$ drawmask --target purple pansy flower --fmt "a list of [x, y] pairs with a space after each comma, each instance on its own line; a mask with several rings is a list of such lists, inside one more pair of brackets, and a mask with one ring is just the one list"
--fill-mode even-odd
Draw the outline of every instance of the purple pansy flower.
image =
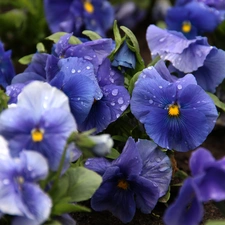
[[223, 63], [225, 60], [225, 53], [224, 51], [211, 46], [207, 43], [207, 39], [203, 37], [197, 37], [196, 39], [188, 40], [184, 37], [182, 33], [177, 32], [173, 31], [169, 31], [161, 29], [151, 24], [148, 28], [146, 36], [151, 53], [154, 58], [158, 54], [162, 59], [170, 61], [173, 67], [174, 67], [179, 71], [179, 75], [183, 76], [187, 73], [191, 73], [195, 76], [198, 83], [204, 90], [211, 92], [215, 92], [216, 87], [222, 82], [225, 77], [225, 64]]
[[132, 138], [129, 138], [120, 156], [114, 161], [110, 162], [104, 158], [96, 158], [88, 159], [85, 164], [86, 167], [98, 173], [103, 176], [103, 182], [99, 188], [92, 197], [91, 201], [91, 205], [94, 210], [99, 211], [107, 210], [111, 211], [113, 215], [119, 218], [124, 223], [131, 221], [135, 213], [137, 207], [144, 213], [150, 213], [157, 203], [159, 197], [163, 196], [167, 191], [170, 181], [172, 172], [169, 158], [161, 151], [157, 147], [157, 145], [150, 141], [146, 140], [139, 140], [136, 144]]
[[114, 18], [114, 12], [113, 8], [110, 3], [106, 0], [62, 0], [45, 0], [44, 3], [45, 13], [48, 24], [50, 28], [53, 33], [60, 31], [69, 32], [74, 32], [75, 35], [81, 35], [82, 30], [91, 30], [96, 32], [100, 35], [104, 37], [106, 35], [106, 31], [112, 26]]
[[[0, 136], [0, 145], [1, 149], [0, 156], [0, 210], [2, 213], [11, 215], [15, 216], [13, 220], [13, 225], [18, 225], [25, 224], [23, 225], [37, 224], [35, 225], [41, 224], [48, 219], [51, 210], [52, 204], [51, 199], [44, 193], [36, 182], [40, 180], [45, 178], [48, 174], [48, 165], [46, 159], [40, 154], [36, 152], [24, 150], [25, 151], [21, 152], [17, 158], [11, 158], [7, 144], [5, 140]], [[19, 222], [23, 221], [23, 223]]]
[[209, 151], [203, 148], [199, 148], [194, 152], [192, 153], [189, 164], [190, 168], [192, 172], [192, 177], [187, 178], [184, 183], [181, 189], [177, 199], [172, 203], [166, 211], [164, 217], [164, 221], [166, 225], [178, 225], [182, 224], [187, 225], [198, 225], [202, 218], [204, 213], [203, 210], [203, 203], [213, 200], [218, 202], [225, 199], [225, 192], [224, 188], [225, 182], [225, 158], [219, 159], [221, 160], [216, 160]]
[[10, 96], [10, 101], [15, 101], [16, 97], [21, 89], [23, 88], [23, 84], [32, 80], [40, 80], [45, 81], [63, 91], [68, 97], [71, 110], [78, 124], [78, 129], [82, 131], [96, 128], [96, 133], [103, 131], [109, 124], [117, 119], [126, 109], [129, 104], [130, 97], [128, 92], [124, 86], [124, 79], [121, 73], [116, 68], [112, 67], [110, 61], [107, 57], [112, 51], [112, 39], [101, 39], [99, 40], [86, 42], [78, 45], [72, 45], [68, 43], [71, 34], [67, 34], [61, 38], [55, 47], [55, 56], [44, 54], [43, 56], [37, 55], [24, 73], [17, 75], [12, 82], [14, 84], [8, 87], [7, 92]]
[[203, 142], [214, 127], [218, 114], [215, 106], [212, 100], [199, 85], [196, 84], [196, 81], [193, 75], [189, 74], [182, 78], [178, 79], [171, 76], [163, 61], [159, 61], [155, 68], [153, 67], [149, 67], [143, 70], [138, 79], [133, 90], [131, 101], [131, 111], [138, 120], [144, 124], [147, 134], [152, 138], [155, 143], [164, 148], [184, 152], [196, 148]]
[[[25, 87], [19, 96], [17, 104], [17, 107], [6, 109], [0, 116], [0, 134], [4, 136], [9, 142], [10, 149], [13, 156], [17, 156], [22, 149], [29, 149], [40, 152], [48, 159], [49, 167], [53, 170], [57, 170], [67, 139], [72, 132], [76, 130], [76, 123], [70, 111], [68, 100], [67, 96], [62, 92], [46, 83], [38, 81], [34, 81]], [[68, 156], [69, 158], [69, 151]]]
[[4, 48], [3, 44], [0, 40], [0, 85], [4, 88], [5, 88], [12, 83], [11, 82], [12, 79], [15, 75], [15, 73], [11, 58], [11, 50], [5, 51]]
[[181, 32], [189, 39], [193, 39], [198, 35], [200, 35], [207, 32], [213, 32], [216, 28], [222, 21], [223, 19], [216, 9], [215, 9], [203, 4], [196, 1], [192, 1], [192, 2], [186, 4], [182, 6], [178, 6], [172, 7], [167, 11], [166, 20], [167, 28], [170, 30], [175, 30]]

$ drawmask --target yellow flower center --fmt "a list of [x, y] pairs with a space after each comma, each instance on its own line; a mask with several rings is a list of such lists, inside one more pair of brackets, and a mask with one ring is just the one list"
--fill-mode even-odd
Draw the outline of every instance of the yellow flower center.
[[32, 140], [35, 142], [41, 142], [43, 140], [44, 136], [44, 130], [40, 129], [33, 129], [31, 132]]
[[94, 12], [94, 7], [91, 3], [90, 1], [85, 1], [84, 4], [84, 8], [87, 12], [91, 14], [92, 13]]
[[176, 105], [170, 105], [168, 109], [168, 114], [171, 116], [178, 116], [180, 113], [179, 106], [175, 104]]
[[127, 181], [123, 179], [119, 180], [119, 181], [117, 185], [117, 187], [121, 188], [125, 190], [127, 190], [129, 185]]
[[188, 21], [184, 21], [182, 25], [182, 32], [187, 33], [189, 33], [191, 30], [192, 26], [190, 22]]

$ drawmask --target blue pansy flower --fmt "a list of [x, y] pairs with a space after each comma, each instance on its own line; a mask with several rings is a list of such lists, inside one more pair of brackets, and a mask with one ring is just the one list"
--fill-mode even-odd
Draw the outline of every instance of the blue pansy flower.
[[209, 32], [213, 32], [216, 28], [222, 21], [221, 17], [217, 10], [196, 1], [192, 1], [192, 2], [186, 4], [182, 6], [178, 6], [172, 7], [167, 11], [167, 14], [165, 20], [166, 20], [167, 28], [170, 30], [175, 30], [181, 32], [189, 39], [193, 39], [198, 35], [205, 34], [203, 33]]
[[199, 148], [194, 152], [192, 153], [189, 164], [192, 173], [192, 177], [187, 178], [184, 183], [176, 200], [169, 207], [166, 211], [164, 217], [164, 221], [166, 225], [198, 225], [202, 218], [204, 213], [202, 204], [212, 200], [218, 202], [225, 200], [225, 192], [224, 188], [225, 182], [225, 158], [219, 159], [221, 160], [216, 160], [208, 150], [203, 148]]
[[195, 77], [199, 85], [205, 90], [211, 92], [215, 92], [216, 87], [222, 82], [225, 77], [225, 64], [223, 63], [225, 60], [225, 52], [215, 47], [211, 46], [207, 43], [207, 39], [203, 37], [198, 37], [195, 39], [189, 40], [183, 36], [183, 34], [179, 32], [163, 30], [153, 25], [150, 25], [147, 30], [147, 34], [146, 35], [149, 48], [153, 57], [159, 55], [162, 59], [170, 61], [173, 67], [180, 71], [178, 75], [183, 76], [187, 73], [192, 73]]
[[[17, 107], [9, 108], [2, 112], [0, 116], [0, 134], [4, 136], [9, 142], [10, 149], [13, 156], [17, 156], [24, 149], [30, 149], [41, 153], [48, 159], [50, 170], [57, 170], [67, 139], [72, 132], [76, 130], [76, 123], [70, 111], [68, 100], [67, 96], [59, 90], [46, 83], [38, 81], [33, 81], [23, 89], [19, 96]], [[69, 150], [68, 152], [68, 158], [69, 156]]]
[[4, 138], [0, 137], [0, 149], [1, 147], [0, 156], [0, 209], [1, 213], [10, 215], [14, 216], [12, 224], [16, 225], [20, 225], [41, 224], [48, 219], [51, 210], [52, 204], [51, 199], [43, 191], [36, 182], [45, 178], [48, 174], [48, 165], [46, 159], [40, 154], [36, 152], [24, 150], [25, 151], [21, 152], [17, 158], [11, 158], [7, 143]]
[[120, 156], [115, 160], [111, 162], [103, 158], [96, 158], [88, 159], [85, 164], [86, 167], [98, 173], [103, 176], [103, 182], [99, 188], [92, 197], [91, 202], [91, 206], [94, 210], [99, 211], [109, 210], [112, 214], [120, 219], [124, 223], [130, 222], [133, 218], [137, 207], [144, 213], [150, 213], [155, 206], [159, 198], [166, 193], [170, 182], [172, 172], [171, 167], [170, 160], [167, 155], [157, 148], [157, 145], [150, 141], [146, 140], [139, 140], [136, 144], [132, 138], [129, 138]]
[[0, 85], [5, 89], [7, 86], [11, 84], [11, 81], [12, 79], [15, 75], [14, 67], [12, 63], [11, 56], [11, 50], [6, 51], [4, 50], [4, 46], [2, 42], [0, 40]]
[[214, 127], [218, 114], [215, 106], [212, 100], [197, 83], [193, 75], [189, 74], [182, 78], [178, 79], [174, 77], [170, 77], [170, 74], [164, 63], [161, 61], [155, 67], [149, 67], [143, 70], [138, 79], [133, 90], [131, 101], [131, 111], [138, 120], [144, 124], [147, 133], [153, 141], [163, 148], [172, 149], [183, 152], [196, 148], [203, 142]]
[[103, 131], [109, 124], [117, 119], [126, 109], [129, 104], [130, 97], [128, 92], [124, 86], [124, 79], [121, 73], [116, 68], [112, 67], [110, 61], [107, 57], [112, 51], [112, 39], [103, 39], [87, 42], [77, 45], [71, 45], [68, 41], [72, 34], [68, 34], [63, 36], [56, 45], [54, 55], [49, 55], [45, 54], [42, 56], [39, 54], [35, 56], [25, 72], [17, 75], [13, 80], [12, 85], [7, 88], [7, 93], [10, 97], [10, 102], [15, 102], [16, 98], [23, 86], [22, 84], [28, 83], [32, 80], [36, 80], [45, 81], [63, 91], [68, 97], [71, 110], [78, 124], [78, 129], [82, 131], [96, 128], [96, 133]]
[[91, 30], [96, 32], [100, 35], [104, 37], [108, 29], [112, 26], [114, 18], [114, 12], [113, 8], [110, 3], [106, 0], [66, 0], [68, 1], [60, 0], [45, 0], [44, 5], [45, 13], [48, 24], [50, 28], [53, 33], [61, 31], [68, 32], [72, 32], [76, 35], [81, 35], [82, 30]]
[[127, 41], [124, 41], [120, 48], [114, 56], [112, 63], [112, 66], [118, 67], [119, 66], [126, 69], [127, 68], [135, 69], [136, 65], [136, 58], [135, 53], [130, 50], [126, 42]]

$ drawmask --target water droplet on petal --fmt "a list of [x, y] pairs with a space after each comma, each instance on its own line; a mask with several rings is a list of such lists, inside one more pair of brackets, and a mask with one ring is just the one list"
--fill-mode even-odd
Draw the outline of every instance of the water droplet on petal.
[[150, 104], [153, 104], [153, 100], [151, 98], [149, 101]]
[[119, 118], [120, 116], [120, 114], [116, 114], [116, 118]]
[[124, 102], [123, 98], [121, 96], [118, 100], [119, 105], [120, 104], [123, 104]]
[[80, 70], [76, 71], [79, 73], [82, 71]]
[[89, 70], [90, 68], [90, 66], [87, 66], [86, 69]]
[[160, 86], [158, 87], [161, 89], [164, 87]]
[[91, 163], [87, 161], [86, 163], [85, 161], [85, 165], [89, 165]]
[[178, 84], [180, 85], [177, 85], [177, 87], [180, 91], [182, 89], [182, 85]]
[[75, 73], [76, 71], [77, 70], [73, 69], [72, 68], [71, 73]]
[[113, 106], [115, 106], [115, 102], [113, 102], [109, 103]]
[[164, 37], [160, 39], [159, 38], [159, 42], [163, 42], [165, 39], [165, 37]]
[[124, 111], [127, 107], [128, 106], [124, 105], [120, 107], [121, 111]]
[[113, 96], [117, 96], [118, 92], [118, 89], [114, 89], [113, 91], [112, 89], [112, 94]]

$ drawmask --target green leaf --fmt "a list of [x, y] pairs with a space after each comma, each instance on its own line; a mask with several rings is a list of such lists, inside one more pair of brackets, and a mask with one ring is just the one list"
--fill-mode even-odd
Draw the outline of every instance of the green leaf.
[[55, 221], [52, 220], [50, 221], [48, 221], [43, 224], [44, 225], [64, 225], [58, 221], [54, 220]]
[[189, 175], [185, 172], [181, 170], [177, 170], [175, 174], [174, 173], [174, 177], [177, 177], [183, 180], [187, 178], [188, 176]]
[[209, 92], [206, 92], [212, 99], [214, 102], [214, 103], [216, 106], [224, 111], [225, 111], [225, 103], [221, 102], [217, 96]]
[[[45, 38], [48, 40], [50, 40], [54, 42], [55, 43], [57, 43], [61, 37], [69, 33], [63, 32], [57, 32]], [[82, 43], [77, 37], [73, 36], [71, 36], [69, 42], [71, 44], [78, 44]]]
[[60, 215], [65, 213], [78, 212], [88, 212], [92, 211], [88, 208], [77, 204], [64, 203], [60, 203], [55, 205], [54, 205], [52, 210], [52, 214], [56, 215]]
[[222, 221], [221, 219], [221, 221], [217, 220], [212, 221], [211, 219], [210, 221], [206, 221], [208, 222], [204, 225], [224, 225], [225, 224], [225, 220]]
[[120, 155], [120, 153], [114, 148], [112, 148], [110, 154], [106, 155], [106, 158], [113, 159], [115, 159], [119, 157]]
[[3, 26], [9, 29], [15, 29], [22, 28], [22, 27], [25, 23], [27, 18], [25, 13], [24, 10], [14, 9], [7, 12], [3, 13], [0, 14], [0, 22], [1, 26]]
[[120, 27], [131, 41], [132, 44], [135, 49], [139, 52], [140, 52], [139, 45], [137, 40], [135, 36], [131, 30], [124, 26], [120, 26]]
[[34, 54], [29, 54], [31, 55], [27, 55], [19, 59], [18, 62], [24, 65], [28, 65], [32, 60], [32, 58]]
[[98, 188], [100, 185], [102, 181], [102, 177], [95, 172], [87, 169], [83, 167], [79, 167], [75, 168], [70, 168], [66, 173], [66, 174], [69, 178], [69, 186], [67, 192], [69, 197], [70, 196], [71, 197], [71, 201], [76, 202], [78, 202], [90, 199], [94, 193]]
[[129, 85], [128, 90], [131, 95], [133, 90], [134, 89], [135, 83], [138, 79], [138, 78], [141, 73], [142, 72], [137, 72], [131, 79]]
[[37, 42], [36, 48], [39, 53], [41, 53], [46, 52], [45, 45], [44, 47], [43, 43], [39, 42], [38, 44]]
[[127, 140], [127, 138], [123, 136], [117, 135], [115, 135], [111, 137], [113, 138], [111, 139], [122, 142], [126, 142]]
[[8, 102], [9, 98], [5, 93], [4, 91], [0, 89], [0, 114], [4, 109], [8, 108]]
[[102, 38], [100, 35], [93, 31], [89, 30], [85, 30], [81, 33], [87, 36], [87, 38], [88, 36], [90, 40], [97, 40]]
[[159, 199], [158, 201], [162, 203], [167, 203], [170, 198], [171, 194], [170, 193], [170, 186], [166, 194], [160, 198]]

